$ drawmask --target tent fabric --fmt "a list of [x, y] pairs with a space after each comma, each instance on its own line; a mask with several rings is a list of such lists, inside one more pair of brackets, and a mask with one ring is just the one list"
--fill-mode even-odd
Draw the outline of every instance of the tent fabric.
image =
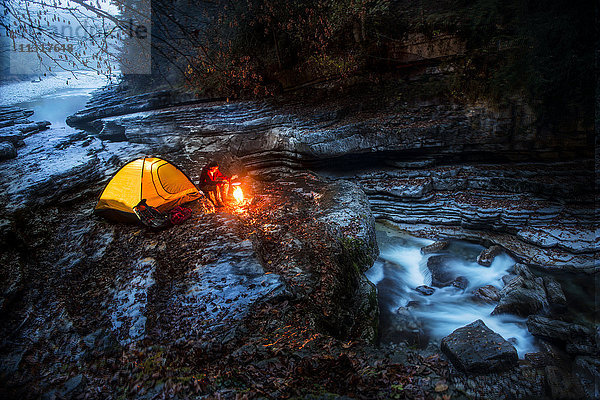
[[125, 220], [133, 220], [137, 219], [133, 209], [142, 199], [147, 199], [146, 203], [162, 212], [181, 204], [198, 199], [201, 195], [196, 187], [182, 171], [172, 164], [159, 158], [145, 158], [132, 161], [121, 168], [111, 179], [102, 193], [94, 211], [114, 219]]

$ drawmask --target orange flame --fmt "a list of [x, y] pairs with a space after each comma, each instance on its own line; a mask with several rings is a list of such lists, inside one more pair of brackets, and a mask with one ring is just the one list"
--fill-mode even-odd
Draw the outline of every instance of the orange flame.
[[232, 194], [234, 199], [235, 199], [236, 203], [242, 203], [244, 199], [244, 195], [242, 190], [240, 186], [235, 186], [235, 187]]

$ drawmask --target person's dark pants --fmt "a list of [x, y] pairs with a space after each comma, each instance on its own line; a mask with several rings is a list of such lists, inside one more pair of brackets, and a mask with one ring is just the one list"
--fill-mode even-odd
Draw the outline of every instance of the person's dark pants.
[[228, 201], [229, 195], [230, 185], [227, 183], [219, 183], [221, 184], [208, 185], [202, 186], [202, 191], [208, 196], [211, 201], [216, 206], [223, 205]]

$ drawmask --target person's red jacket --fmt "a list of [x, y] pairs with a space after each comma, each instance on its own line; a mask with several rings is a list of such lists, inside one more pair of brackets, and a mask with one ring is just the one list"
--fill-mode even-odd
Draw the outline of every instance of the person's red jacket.
[[200, 187], [207, 186], [213, 186], [219, 183], [225, 183], [229, 181], [228, 177], [221, 173], [218, 168], [211, 177], [208, 166], [205, 166], [201, 172], [200, 179]]

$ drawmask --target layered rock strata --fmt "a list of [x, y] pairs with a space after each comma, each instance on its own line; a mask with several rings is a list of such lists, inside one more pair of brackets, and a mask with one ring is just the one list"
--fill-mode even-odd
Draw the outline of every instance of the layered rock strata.
[[29, 136], [44, 130], [50, 126], [50, 122], [47, 121], [33, 122], [29, 119], [35, 112], [18, 107], [12, 106], [2, 106], [0, 109], [0, 161], [17, 157], [17, 149], [26, 145], [24, 139]]
[[[351, 108], [325, 109], [317, 112], [296, 107], [283, 108], [257, 102], [213, 103], [178, 105], [175, 95], [159, 94], [157, 99], [146, 96], [127, 98], [114, 110], [110, 107], [103, 110], [95, 103], [70, 118], [69, 124], [85, 127], [109, 140], [125, 141], [150, 147], [161, 153], [184, 151], [191, 160], [217, 156], [238, 157], [249, 174], [261, 179], [274, 179], [308, 167], [332, 178], [347, 178], [358, 182], [367, 194], [375, 217], [394, 221], [407, 230], [436, 237], [455, 236], [500, 244], [523, 262], [551, 268], [596, 271], [594, 259], [600, 245], [594, 219], [593, 192], [589, 184], [594, 178], [586, 132], [540, 137], [532, 128], [516, 134], [509, 116], [489, 111], [482, 107], [447, 106], [425, 103], [391, 113], [368, 114]], [[108, 91], [97, 98], [116, 102], [123, 94]]]

